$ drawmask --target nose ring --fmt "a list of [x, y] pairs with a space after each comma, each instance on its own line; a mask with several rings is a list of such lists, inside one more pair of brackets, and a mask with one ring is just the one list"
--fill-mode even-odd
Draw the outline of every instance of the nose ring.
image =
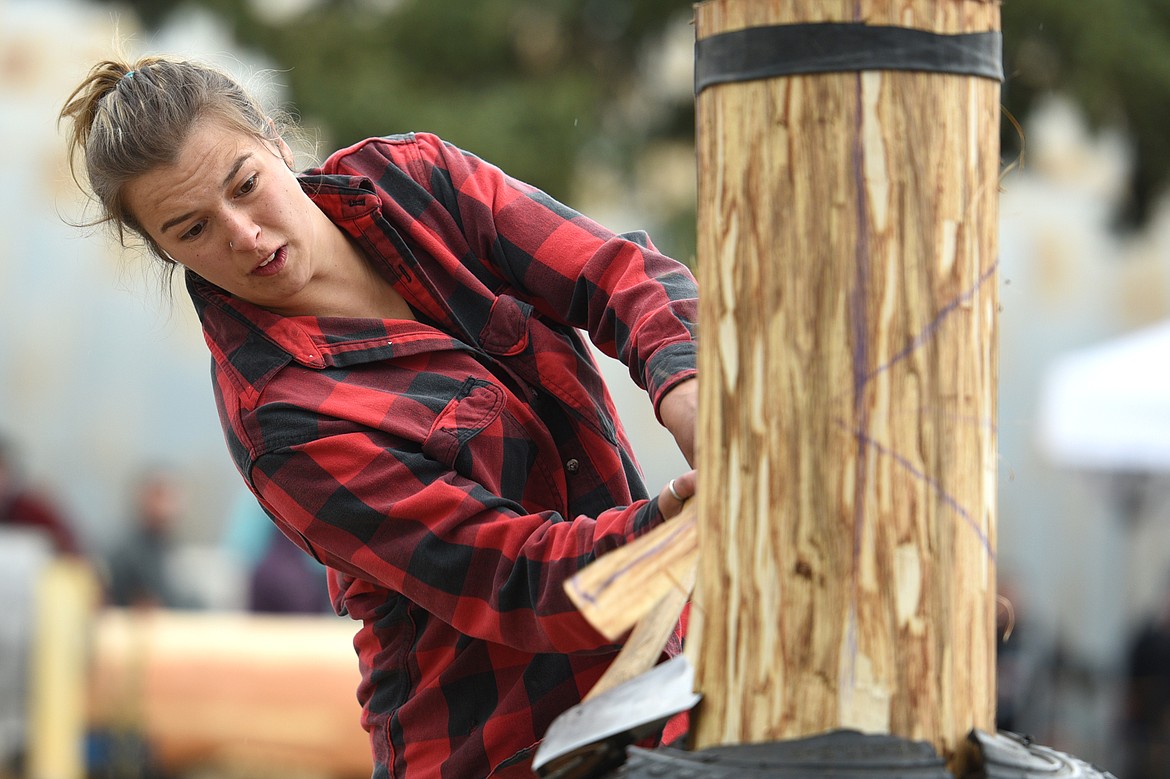
[[229, 241], [229, 247], [230, 249], [234, 249], [234, 243], [233, 241]]

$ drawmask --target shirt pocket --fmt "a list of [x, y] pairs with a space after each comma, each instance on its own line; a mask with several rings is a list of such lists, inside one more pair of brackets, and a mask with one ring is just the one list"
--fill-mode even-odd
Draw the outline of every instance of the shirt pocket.
[[472, 461], [468, 444], [478, 436], [500, 426], [500, 418], [505, 408], [507, 400], [503, 389], [488, 381], [470, 376], [437, 416], [422, 444], [423, 452], [428, 456], [451, 467], [462, 475], [472, 477], [477, 465], [482, 467], [484, 463], [476, 463]]

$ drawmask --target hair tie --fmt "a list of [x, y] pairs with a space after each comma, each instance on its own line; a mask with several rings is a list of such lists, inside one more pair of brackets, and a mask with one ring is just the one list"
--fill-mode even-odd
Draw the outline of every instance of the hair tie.
[[134, 70], [129, 70], [124, 74], [123, 78], [132, 80], [134, 76], [135, 72]]

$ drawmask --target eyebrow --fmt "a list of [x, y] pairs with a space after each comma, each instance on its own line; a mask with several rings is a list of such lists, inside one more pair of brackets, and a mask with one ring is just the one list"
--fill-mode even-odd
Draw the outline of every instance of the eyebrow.
[[[248, 159], [252, 156], [252, 152], [246, 152], [238, 156], [224, 178], [222, 185], [223, 188], [227, 188]], [[189, 212], [169, 220], [162, 225], [160, 229], [160, 233], [165, 233], [173, 227], [187, 220], [193, 216], [195, 212]]]

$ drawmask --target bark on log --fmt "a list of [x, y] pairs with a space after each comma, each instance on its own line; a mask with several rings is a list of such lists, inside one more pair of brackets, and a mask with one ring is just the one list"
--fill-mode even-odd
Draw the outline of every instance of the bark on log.
[[[875, 70], [776, 77], [710, 86], [698, 96], [700, 323], [699, 573], [689, 646], [703, 700], [695, 717], [693, 747], [792, 739], [840, 727], [930, 741], [954, 766], [970, 729], [994, 730], [994, 604], [995, 598], [997, 238], [999, 83], [991, 79], [949, 74]], [[709, 0], [696, 6], [697, 38], [750, 27], [811, 22], [858, 22], [948, 33], [999, 31], [999, 3], [982, 0]]]

